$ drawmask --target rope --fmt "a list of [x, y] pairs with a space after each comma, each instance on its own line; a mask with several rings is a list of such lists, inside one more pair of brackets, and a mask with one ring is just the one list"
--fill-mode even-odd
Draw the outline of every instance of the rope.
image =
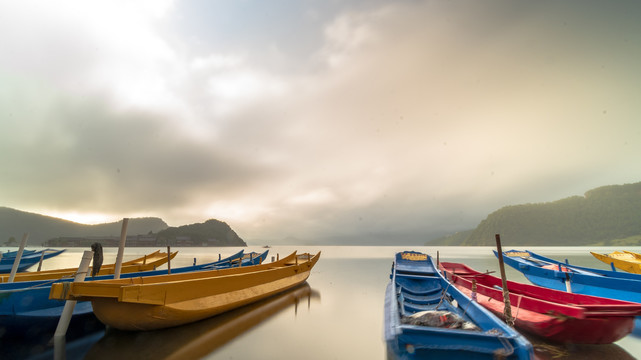
[[446, 294], [447, 294], [447, 290], [448, 290], [451, 284], [451, 283], [448, 282], [448, 286], [443, 291], [440, 300], [435, 309], [438, 309], [439, 307], [442, 303], [444, 299]]

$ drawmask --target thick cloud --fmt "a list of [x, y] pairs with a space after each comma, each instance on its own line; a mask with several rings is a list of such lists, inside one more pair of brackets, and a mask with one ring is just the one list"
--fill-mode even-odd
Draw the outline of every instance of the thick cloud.
[[636, 102], [641, 89], [637, 67], [641, 59], [637, 3], [529, 1], [365, 2], [314, 4], [283, 2], [265, 12], [245, 10], [247, 3], [227, 4], [204, 2], [159, 3], [67, 2], [63, 4], [33, 3], [2, 3], [0, 12], [0, 115], [3, 121], [0, 136], [0, 194], [5, 206], [62, 216], [103, 213], [105, 221], [128, 216], [160, 216], [172, 225], [199, 222], [211, 217], [226, 221], [250, 242], [275, 241], [289, 237], [298, 241], [409, 242], [473, 227], [489, 213], [506, 204], [548, 201], [579, 194], [596, 186], [640, 181], [641, 171], [634, 165], [640, 150], [641, 123]]

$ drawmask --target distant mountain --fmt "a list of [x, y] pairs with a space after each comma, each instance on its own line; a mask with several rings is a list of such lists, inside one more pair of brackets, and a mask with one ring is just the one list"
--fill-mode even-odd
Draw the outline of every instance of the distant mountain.
[[[106, 236], [120, 236], [123, 221], [92, 225], [82, 224], [58, 218], [32, 213], [17, 210], [5, 207], [0, 207], [0, 244], [3, 245], [13, 238], [16, 245], [20, 243], [24, 233], [29, 233], [28, 246], [40, 245], [45, 241], [52, 238], [61, 237]], [[144, 234], [165, 230], [169, 226], [160, 218], [148, 217], [150, 218], [135, 218], [129, 219], [127, 231], [128, 235]]]
[[632, 184], [603, 186], [586, 192], [584, 196], [575, 196], [552, 202], [507, 206], [492, 213], [474, 229], [431, 241], [428, 245], [473, 245], [480, 246], [495, 245], [495, 234], [500, 234], [504, 243], [511, 245], [545, 246], [556, 245], [576, 246], [585, 245], [641, 245], [641, 182]]
[[227, 223], [214, 219], [210, 219], [203, 223], [199, 223], [177, 227], [170, 227], [164, 230], [160, 231], [157, 235], [158, 240], [165, 243], [174, 243], [181, 238], [187, 238], [195, 244], [206, 244], [209, 246], [248, 246]]

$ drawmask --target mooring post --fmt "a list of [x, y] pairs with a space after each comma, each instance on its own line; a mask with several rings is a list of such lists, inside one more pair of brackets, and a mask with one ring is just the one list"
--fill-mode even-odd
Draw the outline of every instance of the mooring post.
[[20, 245], [18, 252], [14, 261], [8, 281], [9, 282], [13, 282], [15, 278], [19, 265], [22, 256], [29, 236], [29, 233], [24, 233]]
[[167, 246], [167, 260], [168, 274], [171, 274], [171, 266], [170, 262], [171, 258], [170, 246]]
[[500, 270], [502, 282], [502, 288], [504, 300], [504, 310], [505, 322], [510, 326], [514, 327], [514, 320], [511, 313], [511, 306], [509, 297], [509, 293], [504, 266], [503, 255], [501, 244], [500, 236], [499, 234], [495, 234], [496, 243]]
[[[71, 319], [76, 302], [75, 300], [67, 300], [64, 307], [56, 329], [55, 331], [53, 340], [54, 344], [54, 359], [65, 359], [65, 349], [64, 345], [65, 343], [64, 339]], [[89, 265], [93, 257], [93, 251], [84, 251], [82, 259], [74, 278], [74, 282], [84, 281], [88, 271]]]
[[123, 218], [120, 241], [116, 260], [114, 274], [114, 279], [118, 279], [120, 278], [122, 263], [123, 258], [127, 232], [128, 218]]
[[41, 271], [42, 264], [44, 259], [44, 257], [46, 250], [43, 250], [40, 257], [38, 268], [37, 270], [38, 272]]

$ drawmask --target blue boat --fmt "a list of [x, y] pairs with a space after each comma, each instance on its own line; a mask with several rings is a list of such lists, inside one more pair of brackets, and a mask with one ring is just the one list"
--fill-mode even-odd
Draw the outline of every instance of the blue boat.
[[[45, 260], [58, 255], [66, 250], [59, 250], [47, 249], [40, 251], [29, 251], [25, 254], [23, 251], [23, 255], [20, 260], [17, 271], [20, 272], [27, 270], [30, 267], [40, 262], [41, 259]], [[10, 273], [16, 258], [16, 253], [12, 251], [7, 255], [3, 254], [3, 256], [0, 260], [0, 273]]]
[[[521, 272], [531, 282], [537, 285], [553, 289], [583, 294], [641, 303], [641, 275], [623, 272], [616, 272], [572, 265], [545, 257], [529, 251], [512, 250], [503, 252], [504, 263]], [[499, 254], [494, 251], [495, 257]]]
[[[46, 280], [18, 282], [14, 283], [0, 283], [0, 334], [6, 332], [18, 332], [27, 333], [35, 331], [52, 331], [56, 326], [64, 307], [65, 301], [48, 299], [52, 283], [73, 281], [73, 279], [60, 279], [54, 281]], [[247, 259], [242, 259], [246, 255], [242, 249], [237, 253], [218, 261], [192, 266], [171, 268], [171, 274], [195, 271], [222, 269], [238, 265], [241, 259], [240, 266], [249, 266], [261, 263], [267, 256], [268, 250], [261, 254], [254, 253]], [[74, 306], [73, 318], [92, 315], [91, 301], [81, 301]], [[166, 274], [168, 270], [155, 270], [135, 273], [124, 273], [119, 276], [122, 278], [128, 278], [161, 275]], [[102, 275], [104, 276], [87, 277], [85, 281], [112, 279], [114, 275]]]
[[391, 281], [386, 289], [384, 330], [388, 353], [388, 357], [400, 359], [492, 359], [496, 358], [511, 359], [530, 359], [534, 357], [532, 345], [521, 335], [477, 303], [471, 300], [448, 282], [436, 268], [430, 256], [419, 252], [406, 251], [396, 254], [390, 277]]
[[[18, 251], [17, 250], [15, 251], [7, 251], [3, 253], [0, 252], [1, 254], [1, 258], [5, 259], [6, 258], [15, 258], [17, 255]], [[32, 250], [24, 249], [23, 252], [23, 256], [25, 255], [32, 254], [36, 252], [36, 250]]]

